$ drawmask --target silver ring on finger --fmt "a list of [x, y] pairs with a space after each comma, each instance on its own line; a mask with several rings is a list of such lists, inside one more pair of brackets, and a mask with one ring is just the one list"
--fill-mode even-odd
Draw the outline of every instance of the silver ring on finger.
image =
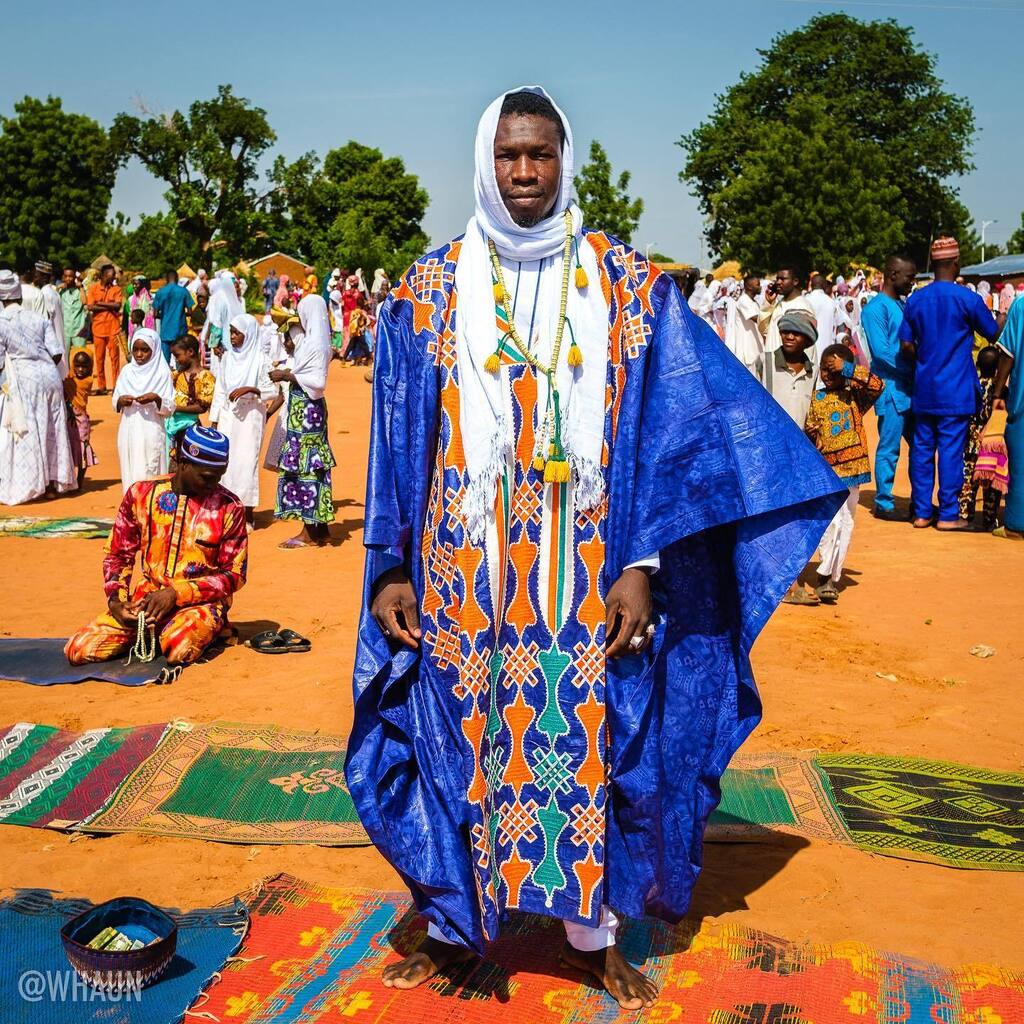
[[383, 635], [387, 638], [390, 638], [392, 634], [391, 635], [391, 631], [387, 628], [383, 628], [382, 633], [383, 631]]
[[654, 623], [650, 623], [645, 630], [645, 634], [648, 639], [652, 639], [655, 634], [656, 630]]
[[630, 641], [629, 644], [630, 649], [634, 651], [639, 651], [645, 643], [646, 636], [633, 636]]

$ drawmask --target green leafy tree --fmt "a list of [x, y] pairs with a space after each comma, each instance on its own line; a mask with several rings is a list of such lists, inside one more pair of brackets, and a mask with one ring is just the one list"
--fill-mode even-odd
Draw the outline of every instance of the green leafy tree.
[[[903, 239], [903, 222], [890, 211], [899, 198], [897, 187], [883, 183], [885, 163], [875, 148], [860, 146], [848, 128], [829, 117], [820, 102], [806, 99], [794, 107], [789, 121], [764, 125], [764, 144], [743, 155], [737, 179], [717, 201], [718, 216], [730, 225], [728, 256], [745, 266], [773, 267], [781, 260], [809, 260], [811, 265], [829, 270], [848, 267], [851, 262], [879, 262], [879, 256], [899, 247]], [[820, 176], [815, 188], [806, 188], [805, 169], [812, 164]], [[799, 163], [791, 158], [796, 150], [803, 154]]]
[[[945, 91], [935, 69], [935, 58], [915, 45], [911, 30], [890, 20], [866, 22], [838, 13], [815, 16], [803, 28], [777, 36], [767, 50], [759, 50], [763, 63], [719, 97], [712, 116], [679, 141], [687, 156], [680, 178], [689, 183], [709, 221], [708, 242], [721, 256], [739, 258], [745, 242], [734, 218], [741, 216], [744, 231], [751, 221], [735, 198], [741, 193], [757, 207], [752, 218], [761, 222], [761, 233], [773, 237], [767, 266], [777, 261], [775, 245], [813, 250], [826, 245], [836, 256], [861, 249], [861, 229], [877, 220], [873, 213], [852, 227], [851, 237], [815, 238], [819, 226], [809, 222], [796, 235], [787, 217], [779, 224], [767, 219], [784, 213], [768, 181], [755, 193], [743, 181], [748, 168], [779, 164], [779, 157], [765, 152], [786, 137], [790, 147], [785, 155], [796, 174], [802, 193], [829, 194], [836, 174], [850, 196], [843, 207], [885, 204], [889, 227], [860, 254], [877, 263], [893, 240], [924, 264], [930, 239], [940, 233], [961, 234], [970, 220], [947, 178], [969, 171], [975, 117], [968, 102]], [[848, 173], [833, 159], [821, 165], [822, 140], [778, 131], [789, 123], [826, 134], [828, 141], [841, 145], [852, 166]], [[876, 177], [864, 180], [869, 167]]]
[[1019, 254], [1024, 253], [1024, 213], [1022, 213], [1021, 220], [1021, 224], [1009, 238], [1006, 245], [1006, 252], [1012, 254]]
[[579, 202], [587, 227], [602, 230], [625, 242], [630, 242], [633, 231], [637, 228], [643, 209], [643, 199], [631, 200], [627, 191], [631, 176], [630, 171], [623, 171], [614, 184], [612, 180], [612, 168], [606, 152], [597, 140], [592, 140], [590, 148], [589, 159], [574, 179]]
[[256, 194], [257, 162], [276, 140], [264, 110], [235, 95], [230, 86], [219, 86], [217, 98], [192, 103], [186, 115], [178, 110], [168, 115], [142, 119], [125, 113], [117, 116], [111, 129], [111, 140], [124, 159], [135, 156], [157, 178], [170, 186], [164, 194], [180, 237], [188, 241], [188, 260], [209, 268], [216, 250], [221, 249], [228, 260], [250, 255], [252, 239], [262, 226], [260, 207], [266, 197]]
[[659, 264], [670, 264], [676, 262], [673, 257], [655, 250], [653, 250], [648, 253], [648, 257], [651, 262]]
[[41, 257], [61, 263], [80, 264], [86, 260], [88, 243], [106, 216], [116, 173], [116, 162], [105, 130], [95, 121], [83, 115], [63, 111], [60, 98], [49, 97], [45, 100], [27, 97], [15, 105], [13, 118], [0, 118], [0, 261], [22, 269]]
[[408, 173], [400, 157], [385, 157], [379, 150], [353, 141], [328, 152], [321, 165], [315, 154], [307, 154], [290, 164], [279, 157], [270, 175], [275, 187], [268, 204], [268, 238], [273, 240], [273, 247], [313, 260], [323, 274], [335, 266], [362, 267], [367, 274], [377, 267], [384, 267], [393, 279], [425, 251], [429, 241], [420, 225], [430, 199], [414, 174]]
[[89, 248], [92, 258], [102, 252], [126, 270], [141, 272], [152, 278], [163, 276], [167, 270], [192, 259], [192, 242], [180, 234], [174, 215], [166, 212], [142, 216], [136, 228], [130, 228], [128, 218], [119, 211], [94, 237]]

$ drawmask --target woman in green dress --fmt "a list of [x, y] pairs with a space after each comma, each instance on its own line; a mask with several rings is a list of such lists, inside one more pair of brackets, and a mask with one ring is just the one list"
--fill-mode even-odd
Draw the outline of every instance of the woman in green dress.
[[271, 371], [271, 380], [290, 384], [285, 412], [285, 435], [278, 458], [279, 477], [275, 513], [276, 518], [302, 521], [301, 533], [279, 545], [286, 549], [327, 544], [329, 537], [328, 524], [334, 520], [331, 469], [336, 463], [327, 438], [327, 407], [324, 395], [331, 356], [331, 336], [326, 304], [319, 294], [303, 297], [298, 306], [298, 323], [290, 318], [282, 325], [294, 339], [295, 345], [292, 366]]

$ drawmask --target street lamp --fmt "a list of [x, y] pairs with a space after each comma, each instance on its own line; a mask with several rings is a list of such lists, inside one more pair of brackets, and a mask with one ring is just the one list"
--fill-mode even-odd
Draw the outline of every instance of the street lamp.
[[985, 239], [987, 227], [998, 222], [995, 218], [992, 220], [987, 220], [982, 222], [981, 235], [981, 261], [985, 263]]
[[650, 260], [650, 251], [653, 246], [658, 243], [652, 242], [648, 242], [645, 247], [645, 259]]

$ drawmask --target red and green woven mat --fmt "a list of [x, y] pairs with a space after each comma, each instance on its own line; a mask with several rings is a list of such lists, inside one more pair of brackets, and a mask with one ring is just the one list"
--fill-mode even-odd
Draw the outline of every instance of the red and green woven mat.
[[276, 727], [219, 722], [202, 725], [176, 722], [170, 726], [156, 750], [126, 781], [103, 811], [81, 826], [81, 830], [96, 833], [135, 832], [248, 844], [274, 844], [365, 845], [369, 842], [344, 781], [345, 744], [342, 737], [280, 729]]
[[193, 1008], [198, 1019], [247, 1024], [330, 1024], [351, 1019], [376, 1024], [602, 1024], [623, 1019], [653, 1024], [677, 1021], [704, 1024], [829, 1024], [843, 1020], [860, 1024], [993, 1024], [1024, 1020], [1024, 975], [983, 965], [950, 970], [878, 951], [856, 943], [799, 946], [737, 925], [683, 924], [674, 929], [650, 922], [623, 922], [619, 946], [630, 961], [641, 966], [660, 986], [660, 999], [651, 1010], [620, 1017], [619, 1006], [576, 971], [560, 965], [558, 954], [565, 937], [561, 923], [545, 918], [516, 915], [483, 960], [470, 963], [409, 993], [383, 987], [381, 969], [417, 947], [426, 931], [404, 894], [318, 886], [284, 875], [266, 881], [250, 904], [251, 930], [237, 958]]
[[103, 728], [84, 731], [71, 731], [29, 723], [0, 726], [0, 823], [55, 828], [68, 828], [98, 811], [116, 789], [155, 749], [166, 728], [165, 723], [132, 728]]

